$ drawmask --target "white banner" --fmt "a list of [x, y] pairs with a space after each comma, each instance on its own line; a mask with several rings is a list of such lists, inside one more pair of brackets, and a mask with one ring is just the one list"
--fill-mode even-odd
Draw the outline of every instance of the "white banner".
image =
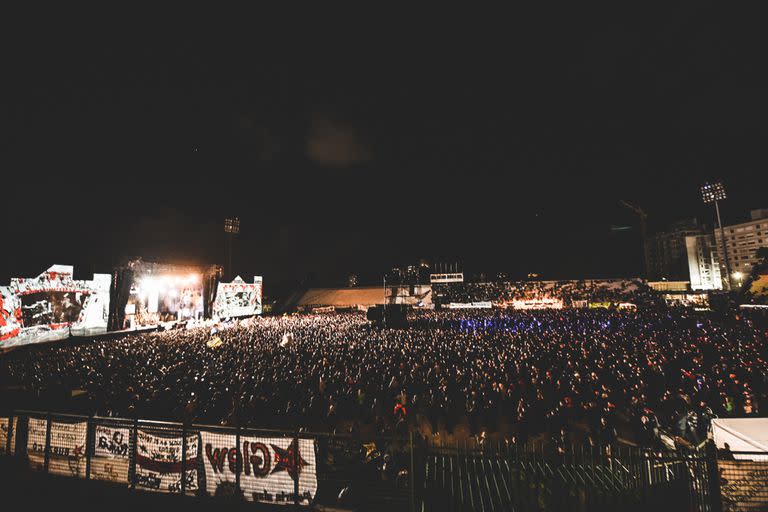
[[449, 283], [459, 283], [464, 281], [464, 277], [463, 273], [443, 273], [439, 274], [430, 274], [430, 284]]
[[98, 425], [95, 428], [95, 440], [94, 455], [91, 461], [91, 479], [125, 483], [129, 483], [129, 457], [130, 429]]
[[299, 502], [304, 505], [309, 505], [317, 492], [317, 472], [314, 439], [299, 439], [298, 446], [293, 438], [241, 436], [240, 450], [236, 445], [236, 436], [202, 431], [201, 436], [206, 483], [206, 492], [210, 495], [215, 495], [227, 487], [233, 488], [236, 481], [236, 463], [241, 452], [244, 456], [240, 477], [240, 486], [247, 501], [289, 505], [294, 503], [294, 485], [298, 481]]
[[551, 298], [539, 298], [537, 299], [528, 299], [512, 300], [512, 306], [514, 309], [527, 310], [554, 309], [563, 309], [563, 302], [561, 299]]
[[493, 305], [490, 301], [478, 301], [480, 302], [462, 303], [455, 303], [453, 302], [448, 304], [448, 309], [491, 309]]
[[[159, 437], [138, 429], [137, 436], [136, 459], [136, 487], [158, 492], [181, 493], [182, 463], [182, 437]], [[186, 494], [195, 494], [198, 488], [197, 473], [198, 435], [187, 436], [186, 466], [184, 473]]]
[[[48, 473], [76, 477], [85, 477], [86, 465], [85, 453], [87, 430], [87, 422], [67, 423], [52, 421], [51, 426]], [[27, 451], [30, 464], [34, 469], [43, 469], [45, 458], [46, 430], [47, 419], [28, 418], [28, 432]]]
[[27, 453], [29, 461], [31, 467], [40, 470], [44, 469], [44, 457], [46, 438], [46, 432], [47, 420], [34, 418], [29, 418], [27, 432]]

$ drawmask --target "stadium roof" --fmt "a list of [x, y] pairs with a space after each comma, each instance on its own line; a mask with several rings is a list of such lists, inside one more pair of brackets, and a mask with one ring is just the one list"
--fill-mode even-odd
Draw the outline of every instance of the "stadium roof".
[[320, 288], [307, 290], [298, 301], [298, 306], [333, 306], [340, 307], [369, 306], [379, 304], [384, 304], [384, 298], [385, 296], [383, 287], [379, 286], [375, 287], [339, 288]]

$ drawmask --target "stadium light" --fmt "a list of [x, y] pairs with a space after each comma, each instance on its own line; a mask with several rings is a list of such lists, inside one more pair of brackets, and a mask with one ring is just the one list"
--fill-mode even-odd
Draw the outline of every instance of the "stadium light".
[[713, 184], [706, 183], [700, 187], [703, 202], [706, 204], [726, 199], [727, 197], [724, 186], [721, 182], [717, 182]]
[[226, 234], [226, 243], [225, 250], [228, 264], [227, 265], [227, 273], [230, 280], [233, 276], [232, 267], [232, 240], [235, 234], [239, 234], [240, 228], [240, 221], [239, 217], [231, 217], [224, 220], [224, 231]]
[[231, 218], [226, 218], [224, 224], [224, 231], [227, 233], [238, 234], [240, 230], [240, 221], [238, 217], [233, 217]]
[[731, 271], [724, 230], [722, 225], [718, 201], [725, 200], [727, 196], [724, 186], [721, 182], [711, 183], [707, 182], [700, 187], [701, 196], [704, 203], [707, 204], [714, 203], [716, 212], [717, 219], [721, 237], [723, 256], [725, 267], [725, 277], [724, 281], [726, 285], [726, 290], [730, 291], [731, 287]]

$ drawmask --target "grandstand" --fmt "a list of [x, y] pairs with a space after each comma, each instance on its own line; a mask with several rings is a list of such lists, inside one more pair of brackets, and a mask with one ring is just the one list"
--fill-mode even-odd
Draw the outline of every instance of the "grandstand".
[[299, 296], [294, 305], [300, 310], [310, 310], [314, 308], [357, 309], [363, 310], [373, 306], [386, 304], [404, 304], [416, 307], [431, 307], [432, 303], [431, 297], [432, 289], [430, 285], [414, 285], [416, 286], [368, 287], [340, 288], [318, 288], [310, 289]]
[[604, 279], [600, 280], [528, 281], [506, 282], [466, 282], [434, 283], [430, 285], [340, 288], [314, 288], [297, 295], [288, 305], [289, 309], [309, 310], [313, 308], [362, 309], [381, 304], [404, 304], [414, 307], [428, 308], [462, 304], [490, 303], [495, 307], [505, 307], [533, 309], [550, 307], [554, 303], [561, 307], [586, 307], [591, 303], [637, 303], [641, 304], [656, 303], [660, 297], [642, 279]]
[[602, 279], [598, 280], [525, 281], [510, 282], [445, 283], [433, 285], [433, 301], [439, 305], [454, 303], [469, 303], [487, 301], [502, 307], [515, 307], [514, 301], [535, 301], [543, 299], [558, 299], [564, 307], [585, 307], [591, 302], [637, 302], [642, 303], [655, 302], [657, 295], [642, 279]]
[[385, 303], [385, 296], [384, 287], [377, 287], [335, 288], [316, 288], [307, 290], [297, 301], [296, 306], [300, 309], [310, 309], [314, 307], [331, 307], [343, 309], [350, 309], [365, 308]]

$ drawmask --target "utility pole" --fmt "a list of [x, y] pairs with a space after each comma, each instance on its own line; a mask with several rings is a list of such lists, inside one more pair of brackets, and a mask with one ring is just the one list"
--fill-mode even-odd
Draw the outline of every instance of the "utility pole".
[[647, 242], [647, 218], [648, 216], [646, 212], [640, 208], [620, 199], [620, 203], [625, 207], [635, 213], [639, 218], [639, 222], [641, 237], [643, 261], [643, 265], [646, 279], [650, 278], [650, 265]]

